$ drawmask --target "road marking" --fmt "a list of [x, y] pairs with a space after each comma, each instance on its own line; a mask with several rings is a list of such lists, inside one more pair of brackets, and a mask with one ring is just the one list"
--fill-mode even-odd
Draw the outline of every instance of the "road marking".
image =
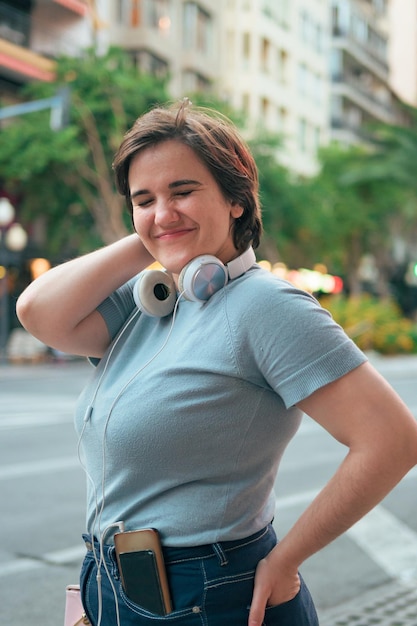
[[33, 414], [35, 413], [27, 414], [23, 413], [14, 415], [12, 417], [0, 418], [0, 430], [9, 430], [19, 428], [36, 427], [50, 425], [59, 425], [71, 423], [73, 420], [73, 414], [63, 412], [61, 408], [50, 415], [46, 415], [45, 413]]
[[12, 464], [4, 466], [0, 466], [0, 480], [7, 480], [13, 478], [23, 477], [28, 475], [32, 476], [35, 474], [46, 474], [57, 471], [72, 469], [78, 467], [81, 469], [80, 463], [77, 457], [72, 456], [56, 459], [52, 459], [28, 462]]
[[0, 564], [0, 577], [36, 570], [48, 567], [52, 564], [55, 565], [66, 565], [82, 561], [86, 551], [85, 546], [78, 544], [78, 545], [64, 550], [60, 550], [44, 554], [41, 559], [24, 557], [7, 562], [9, 563]]
[[417, 579], [417, 533], [382, 506], [378, 506], [374, 509], [347, 531], [348, 536], [376, 563], [391, 577], [405, 581]]
[[[404, 581], [417, 580], [417, 534], [382, 505], [378, 505], [348, 530], [345, 534], [360, 547], [367, 556], [392, 578]], [[301, 505], [307, 506], [318, 494], [319, 490], [310, 490], [289, 496], [277, 498], [276, 511], [277, 519], [283, 509]], [[413, 467], [402, 480], [417, 479], [417, 467]]]

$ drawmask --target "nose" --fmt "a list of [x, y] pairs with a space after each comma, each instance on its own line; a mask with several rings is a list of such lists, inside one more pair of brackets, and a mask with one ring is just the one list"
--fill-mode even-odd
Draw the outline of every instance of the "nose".
[[159, 201], [156, 205], [154, 211], [154, 222], [158, 225], [164, 227], [177, 222], [179, 219], [179, 215], [177, 211], [174, 206], [170, 203], [165, 201]]

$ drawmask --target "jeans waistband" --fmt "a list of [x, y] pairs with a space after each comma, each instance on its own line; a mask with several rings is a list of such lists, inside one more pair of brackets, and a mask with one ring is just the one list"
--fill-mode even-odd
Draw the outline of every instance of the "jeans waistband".
[[[172, 563], [178, 561], [198, 559], [216, 556], [219, 558], [221, 564], [227, 564], [227, 553], [250, 545], [259, 540], [267, 534], [273, 525], [268, 523], [268, 525], [250, 536], [236, 540], [222, 541], [211, 544], [207, 544], [190, 547], [176, 547], [162, 546], [164, 557], [166, 563]], [[92, 550], [92, 541], [90, 535], [83, 535], [87, 550]], [[106, 544], [103, 547], [105, 553], [113, 552], [114, 546]], [[99, 541], [94, 537], [94, 547], [99, 550]]]

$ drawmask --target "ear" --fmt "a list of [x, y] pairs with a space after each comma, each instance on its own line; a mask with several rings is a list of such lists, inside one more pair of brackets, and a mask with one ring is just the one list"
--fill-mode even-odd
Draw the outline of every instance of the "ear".
[[243, 207], [239, 204], [233, 201], [231, 203], [231, 207], [230, 214], [232, 218], [237, 219], [241, 217], [243, 215], [244, 211]]

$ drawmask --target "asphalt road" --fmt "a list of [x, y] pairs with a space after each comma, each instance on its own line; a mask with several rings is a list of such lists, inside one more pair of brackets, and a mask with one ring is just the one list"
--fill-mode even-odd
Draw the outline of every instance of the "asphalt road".
[[[82, 360], [55, 364], [0, 367], [0, 624], [11, 626], [56, 626], [63, 623], [65, 586], [78, 581], [78, 573], [84, 550], [81, 537], [84, 527], [84, 504], [85, 478], [76, 454], [76, 437], [72, 423], [73, 408], [78, 394], [91, 372], [91, 367]], [[417, 472], [415, 468], [375, 510], [346, 534], [304, 564], [302, 572], [310, 587], [321, 615], [349, 600], [354, 601], [370, 590], [385, 589], [388, 583], [417, 581]], [[283, 534], [332, 474], [345, 453], [345, 449], [307, 417], [285, 455], [276, 489], [278, 498], [275, 525], [279, 535]], [[413, 412], [417, 416], [417, 359], [377, 359], [375, 364], [398, 391]]]

